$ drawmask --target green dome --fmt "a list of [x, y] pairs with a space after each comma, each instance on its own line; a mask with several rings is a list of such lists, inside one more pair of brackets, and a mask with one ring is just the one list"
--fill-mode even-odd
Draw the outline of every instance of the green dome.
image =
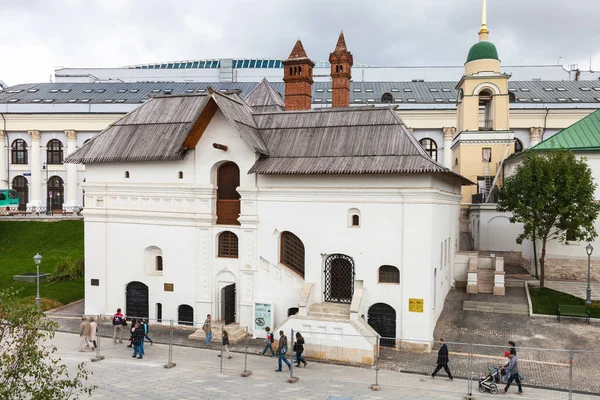
[[496, 47], [494, 44], [488, 41], [481, 41], [472, 46], [468, 54], [467, 63], [472, 61], [484, 59], [494, 59], [499, 60], [499, 59]]

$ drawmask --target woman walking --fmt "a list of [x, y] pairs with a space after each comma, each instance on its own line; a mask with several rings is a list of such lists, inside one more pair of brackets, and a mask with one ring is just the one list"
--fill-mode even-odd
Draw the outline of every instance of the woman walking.
[[294, 345], [294, 350], [296, 353], [296, 366], [300, 368], [300, 362], [302, 362], [306, 368], [307, 363], [302, 355], [302, 354], [304, 350], [304, 344], [305, 342], [303, 337], [300, 332], [296, 332], [296, 342]]
[[[228, 359], [230, 359], [233, 357], [230, 352], [228, 347], [229, 345], [228, 333], [227, 332], [224, 328], [222, 331], [222, 341], [223, 349], [228, 355]], [[219, 354], [218, 357], [221, 357], [221, 354]]]

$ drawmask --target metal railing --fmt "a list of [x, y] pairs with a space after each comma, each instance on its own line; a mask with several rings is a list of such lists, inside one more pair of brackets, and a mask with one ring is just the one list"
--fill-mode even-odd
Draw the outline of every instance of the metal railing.
[[[144, 338], [143, 362], [161, 363], [167, 368], [186, 365], [238, 373], [243, 376], [254, 374], [266, 374], [273, 379], [285, 379], [291, 382], [308, 379], [367, 384], [376, 390], [382, 387], [393, 387], [464, 394], [479, 398], [489, 398], [506, 387], [500, 367], [509, 361], [504, 356], [505, 346], [455, 342], [446, 342], [449, 359], [448, 366], [453, 379], [448, 381], [443, 367], [433, 380], [432, 374], [437, 365], [439, 344], [426, 341], [376, 336], [362, 336], [320, 332], [301, 332], [305, 342], [302, 356], [306, 362], [296, 363], [296, 331], [288, 331], [288, 351], [284, 358], [290, 363], [289, 370], [284, 360], [281, 374], [274, 372], [278, 367], [278, 356], [262, 355], [266, 340], [250, 338], [247, 327], [227, 326], [226, 330], [230, 331], [228, 348], [222, 345], [221, 326], [213, 324], [212, 329], [215, 334], [207, 347], [201, 332], [202, 324], [182, 325], [170, 320], [157, 321], [149, 319], [148, 339]], [[600, 351], [532, 348], [517, 347], [518, 365], [523, 390], [527, 398], [548, 400], [561, 399], [600, 399], [600, 385], [596, 366], [600, 357]], [[88, 351], [93, 362], [108, 359], [131, 359], [134, 351], [129, 346], [131, 320], [125, 328], [121, 344], [108, 315], [93, 316], [98, 323], [95, 346], [79, 338], [69, 339], [68, 343], [57, 347], [59, 352]], [[78, 333], [81, 315], [48, 316], [59, 324], [58, 331]], [[516, 381], [510, 385], [509, 392], [517, 393], [518, 387]], [[277, 338], [272, 349], [277, 349]], [[193, 334], [196, 340], [188, 338]]]

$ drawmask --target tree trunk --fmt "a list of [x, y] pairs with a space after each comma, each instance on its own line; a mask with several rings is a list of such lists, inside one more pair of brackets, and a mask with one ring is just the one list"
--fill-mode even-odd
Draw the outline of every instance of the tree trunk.
[[544, 288], [545, 280], [545, 265], [546, 245], [546, 239], [543, 239], [542, 244], [542, 249], [540, 259], [539, 261], [540, 265], [540, 272], [539, 276], [540, 282], [540, 288]]

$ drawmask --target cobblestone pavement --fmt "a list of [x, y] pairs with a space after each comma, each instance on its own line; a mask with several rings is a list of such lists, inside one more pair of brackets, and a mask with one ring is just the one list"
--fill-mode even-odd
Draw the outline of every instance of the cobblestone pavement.
[[[586, 296], [587, 282], [567, 281], [553, 281], [545, 280], [545, 287], [558, 291], [566, 293], [585, 300]], [[591, 299], [595, 301], [600, 301], [600, 282], [590, 282], [591, 294]], [[539, 281], [529, 281], [529, 285], [535, 286], [539, 286]]]
[[[300, 378], [295, 384], [288, 383], [289, 372], [275, 373], [275, 359], [250, 354], [247, 361], [253, 374], [248, 378], [241, 377], [240, 372], [244, 370], [244, 355], [234, 352], [232, 359], [221, 359], [218, 352], [213, 350], [185, 348], [176, 367], [168, 369], [163, 368], [165, 358], [168, 354], [168, 346], [158, 344], [146, 346], [144, 360], [131, 358], [131, 351], [123, 345], [104, 344], [111, 349], [104, 360], [97, 362], [89, 362], [94, 353], [82, 353], [78, 351], [79, 339], [78, 335], [58, 332], [52, 342], [58, 349], [57, 355], [72, 371], [78, 362], [85, 362], [88, 369], [93, 373], [89, 383], [99, 385], [91, 398], [141, 398], [150, 400], [159, 399], [292, 399], [297, 400], [341, 398], [346, 399], [410, 399], [463, 399], [468, 388], [466, 380], [456, 378], [453, 382], [440, 378], [433, 379], [423, 376], [386, 371], [379, 372], [381, 391], [373, 392], [370, 388], [375, 371], [369, 369], [312, 362], [305, 368], [296, 369], [294, 374]], [[516, 396], [516, 388], [511, 388], [510, 394], [503, 397], [552, 400], [567, 399], [569, 393], [524, 387], [525, 396]], [[598, 399], [592, 396], [574, 394], [573, 399], [581, 400]], [[474, 387], [475, 398], [494, 398], [489, 395], [479, 394]]]

